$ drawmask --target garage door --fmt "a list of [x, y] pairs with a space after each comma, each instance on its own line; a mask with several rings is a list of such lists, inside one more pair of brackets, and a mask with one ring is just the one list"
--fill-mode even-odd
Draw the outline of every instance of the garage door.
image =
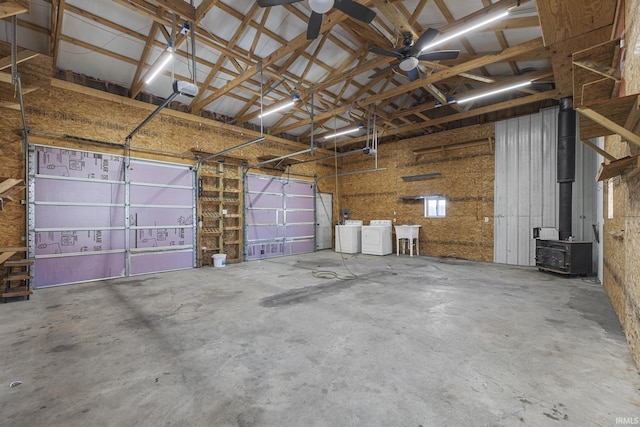
[[129, 170], [125, 171], [125, 157], [107, 154], [42, 146], [30, 146], [29, 239], [30, 255], [36, 259], [34, 288], [176, 269], [193, 267], [194, 205], [193, 172], [186, 166], [163, 163], [132, 160]]
[[313, 182], [247, 173], [245, 185], [245, 203], [246, 209], [245, 228], [245, 236], [246, 260], [253, 260], [288, 255], [313, 252], [315, 248], [315, 186]]

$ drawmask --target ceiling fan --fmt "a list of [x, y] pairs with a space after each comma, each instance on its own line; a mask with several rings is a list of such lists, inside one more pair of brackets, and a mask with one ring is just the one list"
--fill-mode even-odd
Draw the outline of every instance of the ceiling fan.
[[[307, 40], [316, 39], [320, 32], [322, 22], [323, 14], [327, 13], [331, 8], [335, 7], [351, 17], [366, 23], [371, 23], [376, 16], [375, 12], [367, 7], [360, 4], [353, 0], [309, 0], [309, 4], [312, 10], [312, 13], [309, 19], [307, 31]], [[258, 0], [257, 2], [260, 7], [266, 7], [296, 3], [303, 0]]]
[[403, 46], [389, 50], [380, 48], [371, 48], [370, 52], [385, 56], [397, 58], [397, 61], [369, 76], [369, 78], [374, 78], [386, 73], [392, 69], [399, 68], [406, 73], [410, 81], [416, 80], [419, 76], [418, 67], [419, 61], [432, 61], [453, 59], [457, 58], [459, 54], [459, 50], [443, 50], [421, 53], [422, 49], [440, 32], [437, 29], [429, 28], [414, 42], [412, 33], [405, 33], [403, 39]]

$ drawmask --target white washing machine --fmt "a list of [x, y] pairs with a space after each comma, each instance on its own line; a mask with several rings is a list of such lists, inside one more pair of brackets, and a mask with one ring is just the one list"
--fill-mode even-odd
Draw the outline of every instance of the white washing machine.
[[335, 252], [350, 253], [359, 253], [361, 250], [361, 233], [363, 222], [362, 220], [346, 220], [344, 224], [335, 226]]
[[392, 220], [371, 220], [370, 225], [362, 227], [362, 246], [361, 250], [363, 254], [380, 255], [387, 255], [392, 253]]

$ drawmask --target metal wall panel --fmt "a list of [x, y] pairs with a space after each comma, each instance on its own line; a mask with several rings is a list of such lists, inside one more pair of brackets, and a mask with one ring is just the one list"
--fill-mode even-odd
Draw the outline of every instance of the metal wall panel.
[[[557, 218], [558, 214], [556, 172], [557, 128], [558, 107], [541, 110], [538, 114], [496, 122], [495, 183], [494, 190], [495, 204], [494, 262], [518, 265], [535, 265], [535, 241], [532, 236], [532, 228], [537, 227], [548, 227], [557, 228]], [[597, 171], [597, 160], [595, 154], [578, 140], [576, 147], [576, 181], [573, 186], [573, 235], [575, 239], [593, 241], [592, 224], [596, 224], [596, 187], [594, 178]], [[597, 251], [594, 247], [594, 258]]]

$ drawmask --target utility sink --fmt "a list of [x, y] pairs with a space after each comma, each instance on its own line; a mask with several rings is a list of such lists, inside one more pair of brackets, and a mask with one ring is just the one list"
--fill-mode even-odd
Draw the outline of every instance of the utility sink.
[[416, 250], [416, 255], [419, 255], [419, 233], [421, 225], [395, 225], [396, 241], [396, 248], [397, 256], [399, 256], [399, 252], [401, 243], [401, 240], [403, 240], [402, 245], [402, 250], [403, 254], [405, 253], [406, 245], [408, 245], [410, 250], [410, 256], [413, 256], [413, 240], [415, 240]]

